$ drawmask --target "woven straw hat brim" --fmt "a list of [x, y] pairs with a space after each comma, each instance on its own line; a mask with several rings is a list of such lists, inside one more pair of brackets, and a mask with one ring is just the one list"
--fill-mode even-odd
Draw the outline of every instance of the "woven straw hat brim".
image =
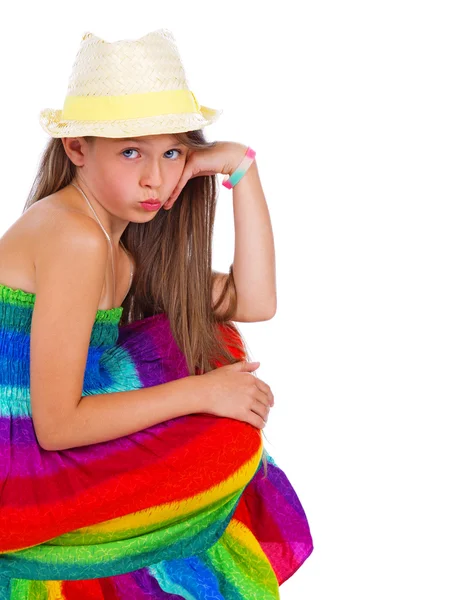
[[89, 136], [115, 138], [134, 137], [148, 135], [176, 133], [200, 129], [213, 123], [219, 118], [223, 110], [201, 106], [199, 113], [176, 113], [171, 115], [165, 114], [148, 117], [121, 120], [103, 121], [62, 120], [62, 110], [48, 109], [41, 110], [39, 118], [40, 124], [46, 133], [53, 137], [68, 137]]
[[128, 137], [168, 133], [177, 133], [201, 129], [215, 122], [223, 111], [201, 105], [190, 88], [174, 36], [168, 29], [158, 29], [136, 40], [121, 40], [109, 42], [90, 32], [84, 33], [72, 68], [64, 104], [61, 109], [46, 108], [40, 111], [39, 122], [44, 131], [53, 137], [93, 136], [102, 137]]

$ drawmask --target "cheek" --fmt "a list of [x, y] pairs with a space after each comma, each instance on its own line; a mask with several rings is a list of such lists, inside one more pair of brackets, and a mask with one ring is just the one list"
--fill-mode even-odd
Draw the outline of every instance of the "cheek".
[[113, 193], [118, 190], [122, 194], [132, 186], [133, 187], [134, 173], [124, 169], [112, 167], [104, 170], [101, 180], [104, 181], [104, 186], [106, 191], [110, 191]]
[[124, 175], [121, 170], [107, 169], [99, 173], [98, 182], [98, 187], [102, 195], [106, 200], [108, 206], [112, 206], [116, 212], [123, 210], [124, 204], [133, 194], [133, 184]]

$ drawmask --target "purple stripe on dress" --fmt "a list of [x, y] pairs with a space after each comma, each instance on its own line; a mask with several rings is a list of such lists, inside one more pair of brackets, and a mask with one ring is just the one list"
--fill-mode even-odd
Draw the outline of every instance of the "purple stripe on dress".
[[[117, 343], [127, 349], [137, 369], [143, 387], [167, 382], [189, 376], [186, 359], [177, 344], [172, 334], [168, 317], [164, 312], [120, 327]], [[147, 327], [148, 322], [152, 322], [152, 327]]]
[[127, 594], [127, 590], [132, 589], [125, 585], [129, 578], [133, 578], [144, 595], [140, 596], [140, 600], [146, 600], [146, 598], [154, 600], [183, 600], [183, 596], [163, 591], [155, 577], [149, 572], [149, 567], [146, 567], [125, 575], [117, 576], [117, 588], [121, 593], [121, 597], [128, 597], [131, 599], [137, 600], [138, 596]]

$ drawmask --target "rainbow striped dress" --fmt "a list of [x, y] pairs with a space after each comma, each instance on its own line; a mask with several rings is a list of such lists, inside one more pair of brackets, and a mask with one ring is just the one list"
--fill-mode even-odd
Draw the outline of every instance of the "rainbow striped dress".
[[[38, 444], [33, 424], [30, 400], [30, 333], [35, 294], [0, 285], [0, 600], [177, 600], [271, 600], [279, 598], [279, 587], [301, 566], [314, 549], [307, 518], [292, 485], [263, 446], [262, 431], [244, 422], [203, 413], [183, 416], [110, 441], [65, 450], [47, 451]], [[123, 308], [97, 310], [91, 334], [82, 395], [119, 392], [160, 384], [187, 376], [186, 360], [174, 340], [165, 313], [119, 326]], [[266, 454], [269, 467], [265, 476], [262, 460]]]

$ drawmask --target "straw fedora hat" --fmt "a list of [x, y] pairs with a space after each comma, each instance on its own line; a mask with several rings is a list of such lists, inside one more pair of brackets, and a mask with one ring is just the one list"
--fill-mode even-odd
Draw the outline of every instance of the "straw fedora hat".
[[109, 42], [89, 32], [84, 33], [73, 65], [63, 109], [42, 109], [39, 117], [42, 128], [53, 137], [95, 136], [104, 137], [130, 137], [154, 134], [183, 132], [202, 128], [216, 121], [223, 111], [200, 105], [189, 87], [174, 36], [168, 29], [158, 29], [136, 40], [124, 40]]

